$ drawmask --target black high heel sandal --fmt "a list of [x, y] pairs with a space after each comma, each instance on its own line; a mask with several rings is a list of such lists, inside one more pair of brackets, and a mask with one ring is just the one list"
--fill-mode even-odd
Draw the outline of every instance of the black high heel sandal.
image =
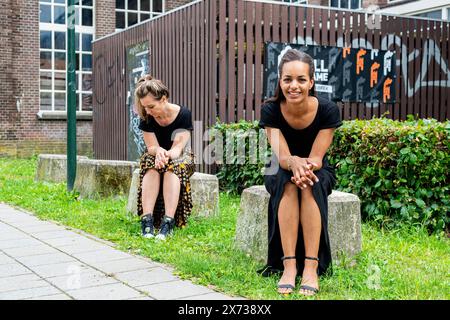
[[[299, 290], [303, 290], [308, 292], [308, 291], [312, 294], [302, 294], [306, 296], [311, 296], [315, 295], [320, 291], [318, 290], [320, 289], [316, 288], [306, 285], [301, 285]], [[318, 264], [320, 260], [317, 258], [313, 257], [309, 257], [305, 256], [305, 260], [313, 260], [318, 262]], [[317, 269], [317, 275], [318, 273], [318, 267]]]
[[[291, 291], [287, 292], [282, 292], [284, 293], [278, 292], [278, 293], [287, 295], [293, 293], [295, 289], [295, 283], [294, 285], [288, 284], [278, 284], [278, 289], [291, 289]], [[296, 259], [296, 256], [286, 256], [281, 258], [282, 261], [289, 259]]]

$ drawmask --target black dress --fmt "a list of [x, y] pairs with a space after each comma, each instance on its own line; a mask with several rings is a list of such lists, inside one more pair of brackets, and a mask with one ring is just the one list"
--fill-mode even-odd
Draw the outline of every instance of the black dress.
[[[261, 117], [259, 124], [262, 128], [269, 127], [280, 129], [289, 147], [291, 154], [304, 158], [309, 157], [314, 141], [320, 130], [330, 128], [336, 128], [342, 125], [339, 109], [335, 103], [322, 98], [317, 98], [319, 103], [316, 115], [312, 123], [304, 129], [295, 129], [290, 126], [282, 115], [279, 103], [273, 102], [267, 103], [262, 106]], [[276, 166], [275, 173], [269, 174], [268, 166], [266, 167], [265, 186], [270, 195], [268, 215], [268, 254], [267, 265], [259, 271], [263, 276], [283, 272], [283, 264], [281, 259], [283, 255], [278, 218], [278, 210], [285, 184], [291, 181], [292, 172]], [[318, 256], [320, 260], [318, 270], [320, 275], [331, 271], [331, 253], [328, 232], [328, 206], [327, 199], [336, 183], [336, 176], [325, 155], [321, 169], [315, 172], [320, 182], [314, 184], [312, 191], [320, 211], [322, 226]], [[304, 270], [304, 259], [305, 255], [302, 229], [299, 225], [298, 238], [296, 248], [297, 266], [298, 274]], [[301, 192], [299, 188], [299, 204], [301, 204]]]

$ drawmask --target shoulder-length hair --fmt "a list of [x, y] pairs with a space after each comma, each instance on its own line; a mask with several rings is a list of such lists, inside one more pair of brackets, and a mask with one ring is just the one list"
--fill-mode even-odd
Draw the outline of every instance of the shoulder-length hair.
[[147, 115], [144, 108], [140, 102], [140, 100], [150, 94], [157, 100], [161, 100], [164, 96], [168, 99], [170, 94], [166, 85], [159, 80], [154, 78], [150, 75], [145, 75], [139, 79], [134, 93], [137, 110], [139, 117], [143, 120], [147, 120]]

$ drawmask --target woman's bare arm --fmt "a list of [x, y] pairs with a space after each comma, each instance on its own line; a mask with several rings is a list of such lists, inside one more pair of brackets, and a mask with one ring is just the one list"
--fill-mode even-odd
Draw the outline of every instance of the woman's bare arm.
[[325, 155], [333, 140], [335, 128], [328, 129], [324, 129], [320, 130], [314, 141], [308, 160], [312, 162], [317, 165], [313, 170], [318, 170], [322, 168], [322, 161]]
[[176, 133], [171, 149], [168, 152], [170, 158], [173, 159], [180, 157], [185, 147], [189, 141], [191, 136], [191, 132], [187, 130], [183, 130], [183, 131]]
[[155, 133], [151, 132], [145, 132], [144, 130], [143, 135], [143, 137], [145, 144], [147, 147], [148, 153], [154, 156], [155, 156], [158, 148], [160, 147], [157, 139]]
[[270, 144], [271, 148], [277, 157], [278, 160], [281, 167], [286, 170], [289, 170], [288, 165], [288, 159], [291, 155], [288, 145], [280, 129], [276, 128], [266, 127], [265, 129], [266, 135]]

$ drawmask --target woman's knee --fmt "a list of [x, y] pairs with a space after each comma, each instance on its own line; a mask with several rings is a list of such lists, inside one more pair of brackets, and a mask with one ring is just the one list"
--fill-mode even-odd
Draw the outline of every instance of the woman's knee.
[[313, 187], [309, 186], [307, 186], [307, 187], [301, 190], [301, 198], [304, 199], [314, 199], [313, 194]]
[[291, 182], [287, 182], [284, 187], [283, 196], [297, 196], [298, 194], [298, 188], [295, 184]]
[[166, 171], [164, 174], [164, 181], [168, 181], [175, 182], [175, 181], [179, 183], [180, 183], [180, 180], [178, 176], [174, 172], [170, 171]]
[[160, 178], [160, 174], [156, 169], [152, 168], [151, 168], [147, 170], [144, 175], [144, 179], [145, 177], [146, 179], [154, 177], [155, 178]]

